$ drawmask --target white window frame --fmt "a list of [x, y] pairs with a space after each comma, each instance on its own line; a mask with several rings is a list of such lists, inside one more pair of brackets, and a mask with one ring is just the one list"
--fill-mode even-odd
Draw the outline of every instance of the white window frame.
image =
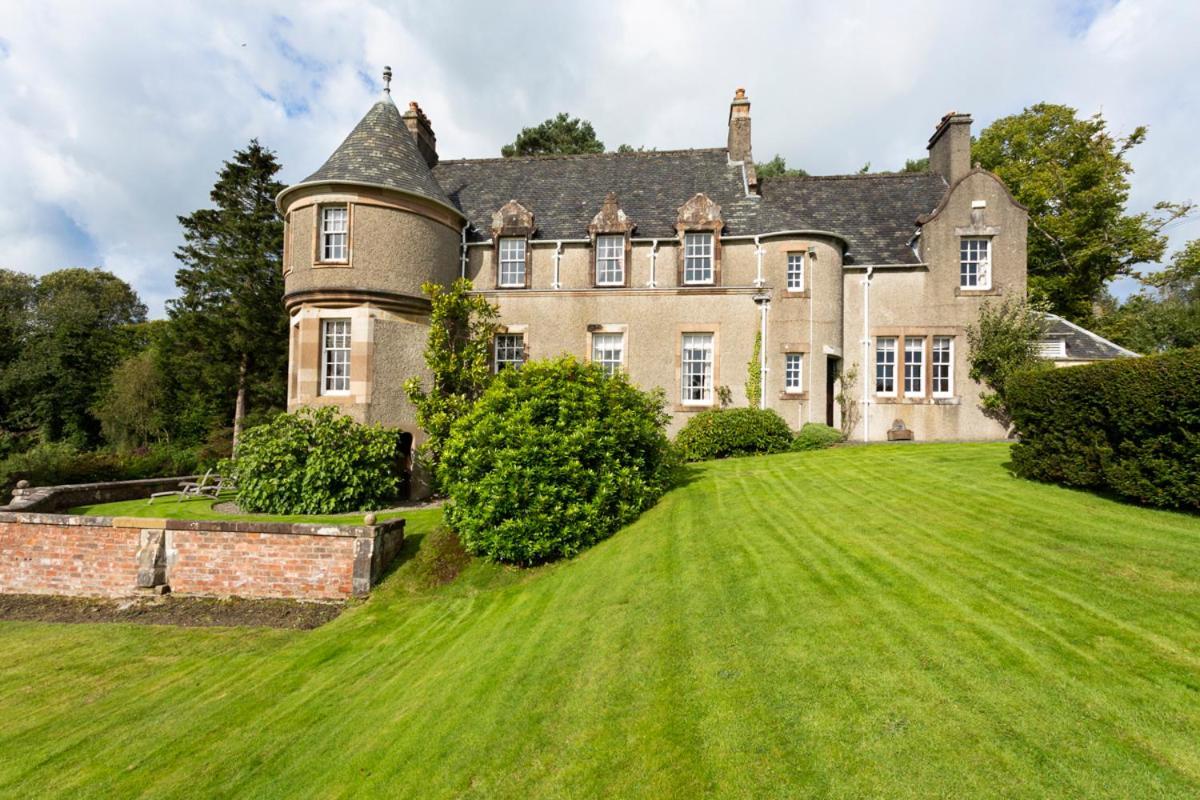
[[784, 392], [791, 394], [797, 394], [803, 392], [803, 353], [791, 352], [784, 354]]
[[904, 336], [904, 371], [903, 376], [905, 397], [923, 397], [925, 393], [925, 358], [926, 336]]
[[320, 396], [345, 396], [350, 394], [350, 378], [352, 359], [352, 320], [348, 318], [321, 318], [320, 323], [321, 340], [320, 355]]
[[[948, 336], [936, 335], [931, 338], [930, 353], [930, 367], [931, 393], [933, 397], [952, 397], [954, 393], [954, 336]], [[940, 391], [938, 385], [944, 380], [946, 388]], [[944, 376], [938, 373], [944, 368]]]
[[607, 374], [612, 375], [624, 370], [625, 360], [625, 333], [620, 331], [596, 331], [591, 334], [590, 360], [604, 368]]
[[[711, 406], [713, 402], [716, 340], [715, 332], [684, 332], [681, 337], [680, 370], [680, 393], [681, 403], [686, 406]], [[699, 383], [694, 382], [692, 378], [699, 378]]]
[[525, 288], [527, 281], [527, 266], [526, 253], [528, 244], [524, 237], [500, 237], [497, 244], [497, 286], [501, 288]]
[[683, 281], [684, 285], [712, 285], [715, 281], [715, 237], [713, 232], [685, 232], [684, 237], [684, 258]]
[[595, 280], [597, 286], [625, 286], [625, 236], [621, 234], [602, 234], [596, 236], [595, 251]]
[[[878, 336], [875, 341], [875, 392], [876, 396], [891, 397], [896, 397], [896, 382], [897, 350], [898, 336]], [[880, 387], [882, 379], [890, 382], [890, 389]], [[891, 367], [882, 373], [881, 368]], [[890, 355], [890, 360], [880, 357]]]
[[[320, 263], [349, 263], [349, 241], [350, 211], [349, 204], [344, 205], [323, 205], [319, 207], [320, 235]], [[340, 219], [335, 219], [335, 212], [340, 212]]]
[[493, 342], [493, 372], [497, 374], [504, 369], [509, 368], [519, 369], [525, 362], [525, 333], [511, 332], [495, 334]]
[[788, 252], [787, 257], [786, 286], [788, 291], [795, 292], [800, 292], [804, 291], [805, 283], [805, 252]]
[[987, 291], [991, 289], [991, 237], [974, 237], [962, 236], [960, 240], [960, 289]]

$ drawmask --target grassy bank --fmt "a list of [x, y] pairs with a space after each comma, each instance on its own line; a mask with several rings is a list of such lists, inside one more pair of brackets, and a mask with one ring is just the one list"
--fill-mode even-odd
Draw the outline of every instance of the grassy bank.
[[1200, 791], [1200, 518], [1122, 505], [1105, 498], [1011, 478], [1003, 444], [860, 447], [705, 464], [641, 520], [572, 562], [527, 572], [476, 563], [448, 585], [429, 587], [419, 549], [437, 514], [414, 520], [408, 558], [365, 603], [314, 632], [0, 623], [0, 796], [117, 796], [658, 797], [1195, 797]]

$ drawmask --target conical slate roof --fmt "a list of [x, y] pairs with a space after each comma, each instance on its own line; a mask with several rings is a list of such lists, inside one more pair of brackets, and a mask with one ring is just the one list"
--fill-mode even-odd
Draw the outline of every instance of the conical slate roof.
[[388, 97], [374, 105], [320, 169], [304, 179], [301, 184], [338, 181], [370, 184], [394, 189], [429, 199], [453, 207], [449, 199], [433, 176], [394, 103]]

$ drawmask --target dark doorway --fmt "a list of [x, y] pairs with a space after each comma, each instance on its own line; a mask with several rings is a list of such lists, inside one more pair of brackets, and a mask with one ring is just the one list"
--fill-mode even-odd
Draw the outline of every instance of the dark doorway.
[[830, 426], [834, 426], [834, 397], [836, 390], [836, 382], [840, 372], [840, 358], [827, 356], [825, 407], [826, 424]]

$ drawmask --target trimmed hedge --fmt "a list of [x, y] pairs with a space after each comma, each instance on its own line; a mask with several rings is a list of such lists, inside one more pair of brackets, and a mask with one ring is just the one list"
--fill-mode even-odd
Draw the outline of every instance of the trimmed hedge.
[[686, 461], [698, 461], [747, 455], [786, 452], [792, 448], [793, 434], [785, 421], [773, 409], [746, 408], [714, 409], [698, 413], [688, 421], [676, 436], [675, 443]]
[[615, 532], [657, 501], [673, 478], [675, 460], [664, 430], [667, 420], [662, 393], [641, 392], [622, 374], [610, 376], [598, 365], [564, 357], [556, 360], [528, 362], [519, 369], [501, 371], [469, 412], [454, 423], [441, 455], [440, 480], [449, 499], [444, 517], [469, 552], [502, 562], [531, 565], [574, 555]]
[[1019, 441], [1012, 449], [1013, 470], [1022, 477], [1072, 486], [1106, 490], [1150, 506], [1200, 509], [1200, 348], [1154, 356], [1024, 374], [1011, 381], [1008, 399]]
[[840, 431], [830, 426], [818, 423], [806, 423], [796, 436], [792, 444], [792, 451], [808, 451], [828, 448], [843, 441], [843, 437]]

